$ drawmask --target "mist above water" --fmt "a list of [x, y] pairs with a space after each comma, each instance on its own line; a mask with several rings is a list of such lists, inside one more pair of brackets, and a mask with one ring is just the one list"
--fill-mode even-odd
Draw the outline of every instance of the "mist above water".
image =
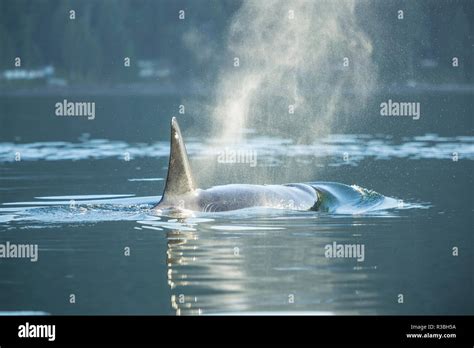
[[348, 108], [356, 109], [363, 104], [370, 93], [375, 74], [371, 59], [372, 45], [357, 24], [354, 1], [275, 1], [245, 1], [231, 21], [227, 42], [228, 63], [220, 72], [215, 88], [214, 102], [211, 106], [211, 113], [215, 126], [215, 134], [226, 141], [235, 142], [242, 140], [246, 128], [257, 128], [260, 132], [292, 134], [300, 141], [311, 142], [314, 138], [330, 131], [336, 114]]
[[[297, 143], [312, 143], [317, 139], [329, 133], [335, 124], [335, 116], [341, 113], [356, 113], [364, 105], [371, 92], [376, 73], [371, 57], [372, 47], [371, 43], [357, 23], [356, 1], [249, 1], [245, 1], [231, 20], [225, 49], [226, 59], [218, 74], [214, 89], [213, 100], [205, 112], [210, 115], [213, 126], [213, 136], [223, 148], [230, 145], [236, 147], [245, 140], [248, 130], [255, 130], [262, 135], [284, 135], [291, 138]], [[201, 175], [213, 176], [217, 168], [215, 158], [199, 168]], [[254, 181], [249, 170], [238, 174], [245, 176], [248, 182]], [[228, 166], [234, 173], [235, 168]]]

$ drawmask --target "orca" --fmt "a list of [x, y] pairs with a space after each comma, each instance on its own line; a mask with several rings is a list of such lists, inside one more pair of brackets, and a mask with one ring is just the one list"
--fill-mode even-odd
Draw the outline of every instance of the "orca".
[[161, 200], [152, 208], [161, 212], [165, 211], [184, 210], [202, 212], [220, 212], [238, 210], [247, 208], [258, 207], [304, 211], [319, 211], [332, 212], [337, 207], [351, 205], [356, 206], [361, 204], [367, 208], [364, 196], [368, 198], [371, 206], [379, 205], [383, 200], [384, 196], [360, 187], [328, 182], [292, 183], [280, 185], [231, 184], [216, 186], [206, 189], [197, 188], [192, 174], [186, 149], [177, 119], [173, 117], [171, 121], [171, 132], [169, 166], [163, 194]]

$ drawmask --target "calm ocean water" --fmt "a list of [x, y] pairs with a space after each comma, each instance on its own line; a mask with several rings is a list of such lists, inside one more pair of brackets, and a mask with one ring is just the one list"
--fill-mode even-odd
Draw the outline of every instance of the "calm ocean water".
[[[0, 259], [0, 311], [36, 311], [57, 314], [203, 314], [227, 313], [348, 314], [472, 314], [474, 310], [472, 234], [473, 219], [472, 178], [474, 155], [472, 121], [473, 97], [468, 94], [422, 95], [424, 108], [420, 120], [384, 119], [375, 113], [369, 122], [356, 122], [348, 129], [333, 129], [332, 133], [309, 144], [299, 144], [290, 138], [251, 133], [246, 146], [258, 152], [258, 166], [248, 169], [256, 177], [265, 172], [271, 183], [302, 182], [319, 180], [355, 184], [401, 201], [394, 209], [362, 212], [356, 210], [335, 214], [254, 209], [220, 214], [197, 214], [186, 219], [158, 216], [150, 209], [159, 199], [163, 188], [168, 158], [169, 117], [180, 103], [179, 98], [132, 97], [128, 98], [102, 97], [97, 100], [97, 115], [94, 121], [56, 118], [53, 113], [54, 97], [3, 97], [0, 101], [0, 242], [39, 244], [39, 257], [37, 263], [24, 259]], [[196, 132], [188, 136], [188, 130], [199, 128], [199, 119], [181, 114], [180, 120], [192, 162], [197, 167], [208, 149], [207, 138]], [[324, 247], [334, 243], [363, 245], [365, 253], [362, 263], [353, 258], [327, 258]], [[217, 182], [209, 183], [203, 178], [204, 185], [240, 182], [230, 171], [228, 164]], [[451, 108], [440, 108], [441, 100]], [[18, 152], [22, 160], [14, 160]]]

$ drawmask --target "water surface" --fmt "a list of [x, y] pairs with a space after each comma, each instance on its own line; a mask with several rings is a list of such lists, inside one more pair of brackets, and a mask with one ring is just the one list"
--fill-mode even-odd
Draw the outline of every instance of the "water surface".
[[[163, 188], [168, 158], [168, 118], [150, 121], [159, 124], [153, 134], [139, 137], [136, 132], [146, 121], [129, 119], [131, 137], [121, 137], [122, 128], [113, 134], [93, 123], [77, 123], [77, 130], [70, 124], [61, 136], [56, 120], [45, 121], [47, 113], [32, 107], [45, 101], [31, 100], [31, 124], [25, 128], [20, 125], [21, 113], [16, 119], [6, 105], [0, 147], [0, 243], [38, 243], [39, 259], [36, 263], [25, 259], [0, 259], [0, 311], [63, 314], [212, 314], [216, 313], [353, 314], [473, 314], [472, 249], [472, 175], [474, 155], [474, 138], [470, 129], [461, 126], [469, 116], [446, 128], [434, 124], [414, 130], [404, 130], [408, 123], [388, 131], [381, 122], [358, 133], [334, 133], [308, 144], [300, 144], [289, 138], [250, 133], [247, 146], [258, 151], [257, 171], [275, 168], [272, 183], [285, 183], [289, 177], [279, 177], [279, 172], [292, 173], [290, 182], [335, 181], [374, 190], [397, 201], [396, 206], [374, 211], [351, 209], [336, 214], [259, 209], [223, 213], [197, 214], [184, 218], [157, 215], [151, 208], [159, 199]], [[364, 262], [349, 258], [330, 259], [325, 256], [325, 246], [334, 242], [364, 244]], [[193, 136], [188, 139], [188, 148], [193, 164], [213, 155], [205, 137]], [[36, 117], [43, 117], [43, 132], [35, 134]], [[453, 247], [459, 247], [459, 256], [453, 256]], [[110, 120], [117, 115], [106, 108]], [[69, 302], [71, 293], [77, 297], [74, 304]], [[188, 120], [183, 118], [185, 138]], [[16, 152], [21, 153], [21, 161], [15, 161]], [[398, 303], [400, 293], [405, 302]], [[117, 123], [125, 122], [123, 114]]]

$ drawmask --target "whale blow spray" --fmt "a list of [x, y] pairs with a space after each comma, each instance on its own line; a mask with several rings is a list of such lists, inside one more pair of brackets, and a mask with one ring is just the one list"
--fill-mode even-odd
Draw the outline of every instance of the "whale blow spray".
[[[364, 105], [371, 91], [377, 73], [371, 59], [372, 47], [371, 42], [358, 25], [356, 13], [363, 13], [365, 5], [354, 1], [282, 1], [278, 0], [268, 1], [246, 0], [234, 15], [229, 25], [225, 50], [225, 62], [221, 64], [215, 85], [212, 103], [203, 113], [210, 115], [213, 128], [214, 140], [210, 147], [239, 146], [245, 139], [248, 129], [254, 129], [261, 135], [283, 136], [299, 143], [310, 143], [329, 132], [334, 125], [336, 115], [345, 112], [354, 113]], [[266, 175], [260, 171], [253, 177], [248, 168], [234, 167], [225, 174], [242, 177], [250, 181]], [[206, 161], [199, 166], [200, 175], [212, 176], [216, 169], [216, 161]], [[307, 172], [308, 177], [315, 172]]]

